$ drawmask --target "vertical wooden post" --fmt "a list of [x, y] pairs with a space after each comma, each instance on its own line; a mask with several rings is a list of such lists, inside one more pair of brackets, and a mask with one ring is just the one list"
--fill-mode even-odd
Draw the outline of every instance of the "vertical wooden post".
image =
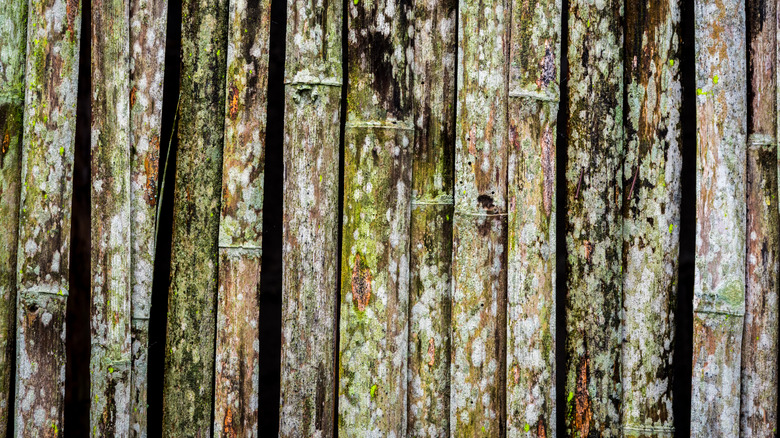
[[22, 178], [20, 222], [18, 246], [18, 262], [16, 407], [15, 432], [21, 436], [62, 436], [63, 431], [65, 360], [65, 316], [68, 291], [72, 189], [72, 175], [74, 155], [81, 13], [80, 0], [71, 0], [64, 3], [52, 0], [31, 0], [28, 4], [28, 31], [25, 82], [24, 137], [22, 155]]
[[748, 136], [746, 156], [747, 165], [746, 184], [747, 197], [746, 216], [746, 280], [745, 317], [741, 364], [741, 409], [740, 436], [747, 438], [776, 435], [777, 410], [778, 310], [778, 292], [780, 269], [780, 213], [778, 206], [777, 104], [776, 51], [777, 33], [776, 1], [750, 0], [746, 3], [747, 19], [748, 65]]
[[407, 413], [408, 435], [417, 437], [430, 436], [447, 436], [449, 432], [451, 278], [454, 171], [455, 93], [457, 0], [427, 0], [414, 3], [414, 56], [410, 61], [413, 77], [412, 91], [415, 134], [413, 156], [409, 310], [408, 408]]
[[556, 361], [555, 350], [556, 304], [555, 281], [556, 271], [555, 236], [556, 174], [556, 135], [559, 95], [561, 0], [543, 0], [534, 2], [514, 1], [512, 7], [509, 83], [508, 239], [507, 393], [507, 436], [555, 436]]
[[6, 437], [9, 417], [13, 411], [13, 400], [9, 399], [12, 385], [13, 363], [16, 352], [14, 340], [16, 309], [17, 247], [21, 182], [21, 169], [25, 76], [25, 56], [27, 29], [27, 0], [10, 0], [0, 3], [0, 40], [3, 48], [0, 55], [0, 214], [4, 225], [0, 227], [0, 437]]
[[672, 408], [673, 370], [672, 356], [675, 336], [674, 314], [678, 281], [679, 242], [682, 151], [680, 120], [682, 96], [680, 69], [680, 2], [676, 0], [654, 0], [646, 2], [626, 2], [625, 80], [627, 105], [625, 112], [626, 159], [623, 168], [623, 282], [624, 340], [622, 345], [623, 431], [626, 436], [670, 436], [674, 434]]
[[620, 383], [621, 329], [622, 248], [623, 128], [623, 43], [622, 22], [623, 2], [616, 0], [595, 3], [589, 0], [571, 0], [569, 8], [569, 99], [567, 183], [566, 241], [567, 251], [567, 310], [566, 434], [581, 438], [596, 434], [603, 436], [620, 436], [621, 388]]
[[90, 410], [90, 436], [128, 436], [130, 416], [131, 322], [130, 165], [130, 125], [129, 2], [122, 0], [107, 0], [93, 3], [91, 25], [91, 97], [92, 101], [91, 140], [91, 301]]
[[210, 436], [212, 424], [218, 266], [218, 240], [222, 178], [222, 157], [225, 117], [225, 81], [227, 49], [228, 0], [219, 0], [206, 4], [193, 0], [184, 0], [182, 6], [182, 59], [178, 116], [178, 143], [174, 199], [171, 275], [169, 292], [163, 403], [163, 436]]
[[460, 0], [458, 15], [457, 118], [456, 126], [454, 222], [453, 229], [452, 343], [450, 428], [452, 437], [499, 436], [504, 432], [506, 324], [506, 241], [507, 135], [508, 74], [510, 3], [504, 0], [490, 0], [479, 2]]
[[739, 435], [740, 399], [740, 357], [745, 307], [746, 158], [747, 83], [745, 33], [745, 0], [719, 1], [695, 0], [697, 116], [697, 210], [696, 264], [694, 294], [693, 353], [691, 437], [734, 436]]
[[217, 324], [214, 436], [257, 436], [259, 373], [259, 357], [263, 340], [259, 339], [259, 293], [262, 250], [262, 220], [269, 38], [270, 34], [270, 0], [250, 3], [231, 1], [229, 15], [226, 94], [225, 134], [219, 243], [220, 258]]

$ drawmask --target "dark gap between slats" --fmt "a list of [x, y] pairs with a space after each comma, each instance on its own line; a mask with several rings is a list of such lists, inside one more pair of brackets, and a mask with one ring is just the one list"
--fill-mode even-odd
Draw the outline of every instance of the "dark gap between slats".
[[85, 0], [82, 3], [82, 12], [75, 138], [73, 176], [73, 186], [71, 234], [69, 272], [69, 293], [67, 301], [66, 322], [66, 372], [63, 434], [67, 437], [81, 437], [89, 435], [90, 386], [89, 375], [90, 350], [91, 344], [90, 322], [91, 288], [90, 277], [91, 255], [91, 166], [90, 162], [91, 134], [91, 3]]

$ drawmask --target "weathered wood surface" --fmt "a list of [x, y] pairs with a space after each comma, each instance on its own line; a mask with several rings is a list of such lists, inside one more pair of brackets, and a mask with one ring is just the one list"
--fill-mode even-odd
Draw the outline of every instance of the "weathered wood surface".
[[226, 0], [215, 1], [207, 4], [193, 0], [184, 0], [182, 7], [182, 26], [180, 96], [177, 139], [178, 143], [174, 197], [172, 251], [165, 358], [163, 413], [163, 436], [210, 436], [212, 424], [218, 266], [218, 240], [221, 192], [222, 156], [225, 119], [225, 81], [227, 48], [228, 4]]
[[691, 437], [738, 436], [740, 412], [740, 355], [745, 307], [745, 290], [746, 154], [747, 85], [745, 27], [745, 0], [716, 1], [696, 0], [695, 5], [696, 61], [697, 166], [696, 255], [694, 289], [693, 355]]
[[342, 70], [342, 2], [319, 3], [312, 0], [287, 0], [287, 35], [285, 77], [284, 183], [282, 269], [282, 323], [280, 437], [325, 437], [333, 435], [335, 420], [336, 386], [337, 298], [340, 132]]
[[491, 0], [480, 3], [460, 1], [458, 25], [457, 106], [455, 164], [454, 228], [453, 233], [452, 342], [450, 430], [452, 436], [498, 436], [504, 429], [506, 325], [506, 189], [508, 147], [507, 142], [507, 86], [509, 46], [510, 4], [503, 0]]
[[147, 393], [148, 336], [155, 248], [155, 229], [158, 194], [158, 178], [164, 66], [168, 0], [130, 0], [130, 64], [131, 178], [131, 291], [132, 321], [131, 416], [130, 432], [132, 436], [147, 437]]
[[675, 322], [674, 313], [677, 299], [682, 158], [681, 127], [680, 121], [682, 97], [680, 66], [680, 0], [654, 0], [646, 2], [626, 2], [625, 85], [626, 89], [625, 130], [626, 154], [622, 172], [623, 188], [623, 310], [622, 379], [623, 398], [622, 425], [625, 437], [673, 436], [674, 422], [672, 405]]
[[63, 436], [65, 361], [65, 313], [68, 291], [72, 189], [81, 16], [81, 6], [78, 0], [63, 3], [51, 0], [31, 0], [28, 4], [27, 56], [25, 78], [25, 106], [18, 250], [17, 303], [17, 359], [15, 433], [24, 436]]
[[778, 310], [778, 292], [780, 269], [780, 211], [778, 207], [778, 173], [776, 101], [777, 97], [776, 77], [777, 7], [774, 1], [750, 0], [746, 3], [748, 54], [748, 127], [746, 186], [747, 194], [746, 217], [746, 274], [745, 317], [741, 363], [741, 397], [740, 436], [746, 438], [776, 436], [777, 411]]
[[347, 33], [348, 85], [344, 156], [344, 193], [341, 265], [341, 307], [340, 311], [338, 433], [341, 437], [378, 436], [405, 436], [407, 425], [407, 381], [410, 231], [412, 159], [414, 137], [411, 62], [413, 48], [410, 30], [413, 9], [409, 3], [380, 0], [365, 0], [348, 4]]
[[6, 437], [9, 420], [13, 410], [13, 400], [9, 400], [11, 387], [14, 383], [12, 366], [16, 352], [15, 344], [16, 292], [18, 221], [21, 181], [21, 158], [22, 150], [26, 46], [27, 24], [27, 0], [11, 0], [0, 3], [0, 38], [2, 49], [0, 53], [0, 217], [4, 223], [0, 230], [0, 437]]
[[223, 157], [222, 199], [219, 240], [220, 256], [217, 326], [214, 429], [215, 436], [239, 436], [252, 437], [258, 435], [259, 365], [260, 343], [258, 318], [259, 314], [260, 270], [262, 254], [262, 220], [267, 93], [268, 53], [270, 22], [270, 0], [259, 2], [231, 2], [229, 13], [225, 124], [225, 143]]
[[556, 435], [556, 355], [556, 296], [555, 289], [556, 267], [556, 219], [556, 132], [559, 96], [561, 0], [544, 0], [535, 2], [515, 1], [512, 6], [509, 83], [508, 181], [507, 338], [506, 393], [507, 437], [529, 436], [545, 437]]
[[595, 3], [589, 0], [572, 0], [569, 5], [569, 79], [568, 161], [565, 169], [567, 184], [566, 241], [567, 255], [566, 350], [568, 358], [566, 365], [566, 435], [582, 438], [595, 434], [606, 437], [620, 436], [621, 390], [621, 343], [622, 235], [623, 157], [624, 153], [623, 124], [623, 2], [614, 0]]
[[94, 3], [91, 10], [91, 185], [91, 310], [90, 315], [91, 337], [90, 366], [90, 436], [128, 436], [130, 423], [131, 317], [130, 155], [130, 81], [129, 2], [122, 0], [108, 0]]

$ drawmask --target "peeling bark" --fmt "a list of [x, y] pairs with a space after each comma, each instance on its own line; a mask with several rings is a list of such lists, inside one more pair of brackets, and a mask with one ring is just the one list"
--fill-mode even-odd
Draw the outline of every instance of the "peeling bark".
[[680, 116], [682, 97], [680, 69], [680, 42], [679, 37], [680, 5], [678, 0], [653, 0], [646, 2], [628, 2], [626, 13], [626, 51], [625, 58], [626, 110], [625, 117], [626, 157], [623, 167], [623, 288], [624, 336], [622, 349], [623, 431], [629, 437], [671, 437], [674, 433], [672, 402], [675, 327], [674, 314], [678, 284], [679, 239], [682, 153]]
[[745, 307], [746, 262], [745, 222], [746, 177], [746, 90], [745, 0], [696, 0], [695, 5], [697, 113], [697, 212], [696, 264], [693, 307], [694, 311], [691, 437], [738, 436], [740, 411], [740, 355]]
[[555, 278], [556, 274], [555, 195], [556, 131], [559, 94], [561, 2], [557, 0], [530, 1], [515, 1], [512, 7], [509, 86], [508, 234], [507, 291], [507, 437], [544, 437], [556, 435], [555, 407], [556, 393], [555, 381], [556, 369], [555, 345], [556, 309]]
[[567, 360], [566, 387], [567, 398], [566, 417], [567, 435], [582, 438], [594, 435], [609, 437], [621, 436], [621, 347], [622, 277], [621, 273], [623, 166], [624, 143], [622, 126], [623, 120], [623, 2], [614, 0], [594, 3], [588, 0], [572, 0], [569, 7], [569, 79], [568, 162], [566, 166], [567, 194], [566, 230], [567, 262]]
[[130, 197], [130, 150], [129, 3], [123, 0], [107, 0], [94, 3], [92, 8], [91, 33], [91, 95], [92, 101], [91, 144], [91, 310], [90, 319], [92, 344], [90, 358], [90, 435], [95, 436], [114, 436], [125, 437], [129, 435], [130, 407], [131, 334]]
[[509, 47], [509, 3], [503, 0], [491, 0], [480, 3], [460, 1], [458, 25], [457, 108], [455, 162], [455, 210], [453, 238], [452, 339], [450, 430], [452, 436], [501, 436], [505, 430], [506, 274], [506, 189], [508, 147], [507, 142], [507, 87]]
[[0, 52], [0, 218], [3, 218], [3, 225], [0, 229], [0, 437], [6, 437], [13, 401], [9, 399], [13, 372], [11, 365], [16, 352], [14, 340], [16, 312], [16, 274], [21, 176], [21, 162], [23, 130], [25, 53], [27, 29], [27, 0], [12, 0], [0, 3], [0, 40], [3, 48]]
[[780, 259], [778, 255], [780, 243], [780, 212], [777, 205], [778, 197], [776, 101], [777, 97], [776, 76], [777, 9], [775, 1], [751, 0], [747, 2], [747, 25], [749, 81], [748, 86], [748, 128], [746, 189], [747, 193], [746, 218], [746, 286], [744, 331], [742, 341], [741, 374], [741, 402], [740, 437], [763, 437], [776, 435], [777, 411], [778, 309], [778, 277], [780, 273]]
[[166, 344], [163, 405], [163, 436], [210, 436], [212, 423], [218, 265], [218, 243], [221, 189], [222, 156], [225, 120], [225, 86], [228, 16], [228, 2], [223, 0], [206, 4], [191, 0], [184, 0], [182, 8], [182, 60], [178, 117], [178, 143], [174, 197], [172, 252]]
[[80, 1], [72, 0], [64, 4], [50, 0], [32, 0], [28, 4], [29, 15], [25, 83], [24, 147], [22, 153], [22, 181], [19, 224], [17, 294], [17, 363], [15, 429], [17, 434], [27, 436], [62, 436], [63, 429], [65, 362], [65, 313], [68, 291], [72, 189], [79, 54]]
[[280, 425], [280, 437], [326, 437], [333, 435], [335, 416], [335, 373], [338, 239], [339, 155], [342, 72], [342, 2], [319, 3], [312, 0], [289, 0], [287, 4], [287, 35], [285, 77], [285, 100], [283, 238], [283, 278]]

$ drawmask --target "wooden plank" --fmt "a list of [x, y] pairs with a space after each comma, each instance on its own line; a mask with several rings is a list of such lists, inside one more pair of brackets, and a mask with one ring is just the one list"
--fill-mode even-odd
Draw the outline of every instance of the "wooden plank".
[[289, 0], [287, 4], [287, 35], [285, 77], [284, 195], [283, 215], [282, 330], [280, 437], [325, 437], [333, 435], [335, 421], [337, 296], [339, 165], [339, 139], [342, 75], [342, 2], [319, 3], [312, 0]]
[[508, 144], [507, 118], [509, 41], [508, 29], [511, 23], [510, 4], [503, 0], [488, 0], [480, 3], [460, 1], [458, 15], [457, 110], [455, 164], [455, 209], [453, 237], [452, 340], [450, 430], [451, 436], [498, 436], [505, 431], [506, 275], [506, 261], [507, 243], [506, 200]]
[[566, 167], [567, 192], [566, 233], [567, 260], [566, 385], [566, 434], [582, 438], [595, 434], [602, 436], [620, 436], [621, 389], [620, 382], [622, 287], [622, 233], [623, 113], [623, 35], [622, 30], [623, 2], [615, 0], [595, 3], [589, 0], [572, 0], [569, 5], [569, 75], [568, 161]]
[[62, 436], [63, 430], [65, 359], [65, 315], [68, 291], [72, 189], [72, 175], [74, 155], [81, 13], [80, 1], [72, 0], [65, 3], [49, 0], [31, 0], [28, 4], [28, 31], [25, 82], [25, 104], [20, 223], [18, 244], [17, 289], [19, 306], [17, 312], [17, 360], [15, 430], [17, 434], [27, 436]]
[[697, 115], [697, 212], [696, 263], [693, 306], [694, 314], [691, 437], [737, 436], [739, 432], [740, 400], [740, 355], [745, 307], [745, 291], [746, 153], [747, 85], [744, 0], [717, 1], [697, 0], [695, 4]]

